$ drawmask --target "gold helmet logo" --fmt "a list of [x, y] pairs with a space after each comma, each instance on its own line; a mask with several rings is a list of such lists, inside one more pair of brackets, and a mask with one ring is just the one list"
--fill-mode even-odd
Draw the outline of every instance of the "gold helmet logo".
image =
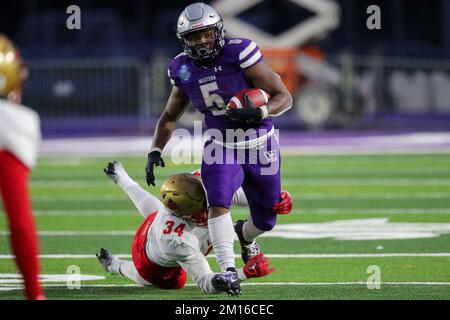
[[194, 222], [199, 225], [206, 225], [207, 221], [206, 196], [200, 179], [192, 174], [188, 173], [183, 173], [168, 177], [163, 183], [160, 189], [160, 194], [161, 200], [171, 213], [188, 221]]
[[0, 97], [8, 98], [10, 94], [20, 89], [22, 85], [22, 81], [24, 80], [24, 74], [21, 61], [19, 54], [17, 50], [9, 39], [5, 35], [0, 34]]

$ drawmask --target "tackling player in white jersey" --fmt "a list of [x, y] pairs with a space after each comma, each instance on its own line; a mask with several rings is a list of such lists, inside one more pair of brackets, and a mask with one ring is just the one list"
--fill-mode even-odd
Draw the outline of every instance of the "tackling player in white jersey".
[[[234, 279], [232, 272], [213, 273], [205, 257], [212, 248], [207, 225], [207, 219], [206, 196], [199, 176], [199, 172], [178, 174], [167, 178], [160, 188], [161, 200], [150, 194], [130, 178], [120, 162], [114, 161], [103, 170], [115, 183], [125, 191], [145, 220], [137, 232], [132, 245], [132, 254], [133, 262], [121, 260], [106, 250], [101, 249], [97, 256], [105, 271], [123, 275], [141, 285], [154, 286], [165, 289], [180, 289], [184, 287], [188, 275], [206, 293], [213, 293], [226, 292], [234, 295], [239, 288], [239, 282], [248, 278], [265, 276], [276, 270], [268, 266], [268, 259], [261, 253], [251, 258], [244, 267], [238, 270], [239, 280]], [[244, 192], [240, 188], [233, 197], [233, 205], [247, 206], [247, 202]], [[286, 207], [283, 203], [279, 203], [275, 210]]]

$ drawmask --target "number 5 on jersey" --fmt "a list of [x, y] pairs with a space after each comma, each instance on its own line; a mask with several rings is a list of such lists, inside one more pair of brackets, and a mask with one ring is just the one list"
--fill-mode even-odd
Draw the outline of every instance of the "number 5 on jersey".
[[223, 99], [220, 95], [216, 93], [211, 93], [218, 90], [218, 86], [216, 81], [205, 84], [199, 86], [201, 91], [206, 107], [211, 111], [214, 116], [224, 115], [225, 111], [226, 105]]
[[166, 229], [163, 230], [163, 234], [169, 234], [173, 232], [175, 233], [180, 237], [182, 236], [185, 226], [185, 224], [184, 223], [180, 223], [174, 230], [173, 227], [175, 223], [175, 222], [171, 220], [169, 220], [165, 223], [166, 225]]

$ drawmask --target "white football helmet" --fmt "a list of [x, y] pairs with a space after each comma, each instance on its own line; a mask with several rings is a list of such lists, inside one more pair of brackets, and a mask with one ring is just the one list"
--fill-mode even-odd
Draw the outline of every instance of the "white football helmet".
[[[209, 5], [199, 2], [187, 6], [179, 16], [177, 24], [177, 37], [183, 44], [183, 49], [188, 56], [201, 62], [205, 62], [209, 61], [217, 55], [223, 47], [225, 43], [225, 30], [223, 24], [223, 19], [217, 11]], [[194, 44], [191, 38], [200, 32], [205, 30], [209, 30], [213, 33], [211, 39], [203, 41], [198, 41]]]

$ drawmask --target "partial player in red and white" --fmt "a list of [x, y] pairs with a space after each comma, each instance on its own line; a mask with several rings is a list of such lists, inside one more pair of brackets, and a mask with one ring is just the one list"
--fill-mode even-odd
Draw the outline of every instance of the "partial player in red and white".
[[39, 116], [36, 112], [20, 104], [21, 98], [22, 84], [26, 77], [27, 72], [22, 63], [18, 51], [7, 37], [0, 34], [0, 191], [9, 226], [12, 252], [15, 256], [16, 263], [24, 279], [26, 297], [31, 300], [44, 300], [45, 296], [38, 280], [39, 267], [38, 254], [38, 242], [28, 189], [29, 173], [30, 169], [34, 167], [36, 162], [38, 145], [41, 137]]
[[[233, 295], [240, 293], [239, 282], [248, 278], [265, 276], [276, 270], [268, 265], [268, 259], [262, 253], [251, 258], [244, 267], [238, 270], [239, 280], [235, 279], [232, 272], [213, 273], [205, 257], [212, 248], [207, 225], [208, 217], [206, 203], [206, 196], [198, 172], [177, 174], [166, 179], [160, 189], [160, 200], [146, 191], [136, 182], [130, 178], [120, 162], [114, 161], [104, 169], [105, 173], [120, 187], [125, 191], [145, 220], [137, 232], [132, 245], [132, 254], [133, 262], [121, 260], [105, 249], [101, 249], [97, 256], [105, 271], [123, 275], [142, 285], [153, 286], [165, 289], [180, 289], [184, 287], [188, 275], [206, 293], [213, 293], [226, 292]], [[240, 188], [233, 198], [233, 205], [248, 205], [244, 194]]]

